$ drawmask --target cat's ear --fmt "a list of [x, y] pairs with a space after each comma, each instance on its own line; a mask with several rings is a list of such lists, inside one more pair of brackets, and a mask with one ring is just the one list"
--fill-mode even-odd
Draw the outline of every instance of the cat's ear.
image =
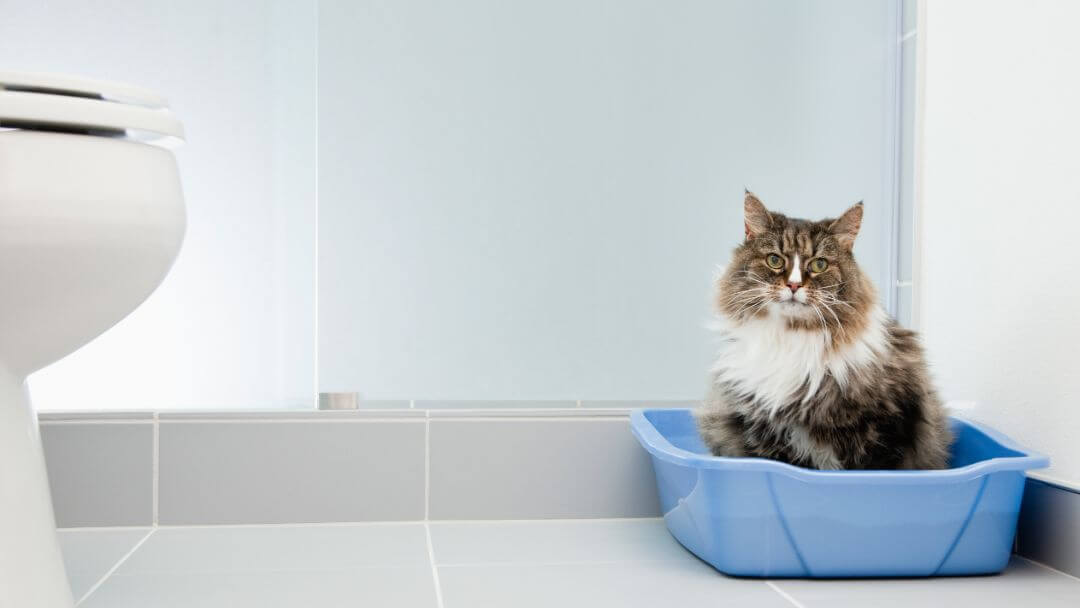
[[772, 223], [772, 217], [760, 199], [747, 189], [745, 192], [744, 207], [744, 216], [745, 238], [748, 239], [759, 235], [768, 230]]
[[835, 235], [841, 246], [850, 251], [853, 248], [855, 239], [859, 231], [863, 215], [863, 202], [861, 200], [847, 210], [829, 226], [829, 231]]

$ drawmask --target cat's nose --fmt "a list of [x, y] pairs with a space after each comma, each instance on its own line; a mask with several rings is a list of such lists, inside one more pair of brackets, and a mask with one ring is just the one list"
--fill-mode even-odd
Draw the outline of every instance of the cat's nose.
[[797, 282], [788, 282], [787, 285], [793, 294], [801, 287], [801, 283]]

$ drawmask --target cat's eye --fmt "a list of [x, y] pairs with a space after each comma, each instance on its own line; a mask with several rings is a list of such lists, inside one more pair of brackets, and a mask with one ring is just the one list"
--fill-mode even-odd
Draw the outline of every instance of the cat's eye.
[[812, 272], [819, 273], [824, 272], [828, 267], [828, 262], [822, 258], [818, 258], [811, 261], [809, 267]]
[[784, 261], [782, 257], [776, 254], [769, 254], [766, 258], [766, 262], [769, 267], [773, 269], [781, 269], [784, 265]]

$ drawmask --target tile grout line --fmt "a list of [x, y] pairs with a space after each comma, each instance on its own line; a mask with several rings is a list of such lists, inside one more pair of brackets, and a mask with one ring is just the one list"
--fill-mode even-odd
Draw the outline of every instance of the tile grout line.
[[797, 608], [805, 608], [807, 607], [792, 596], [783, 590], [772, 581], [765, 581], [766, 585]]
[[437, 608], [444, 608], [444, 605], [441, 588], [441, 583], [439, 577], [438, 568], [435, 561], [432, 538], [429, 524], [426, 520], [424, 524], [429, 561], [431, 568], [435, 593], [436, 604]]
[[161, 530], [251, 528], [288, 528], [375, 526], [385, 525], [400, 526], [421, 525], [425, 523], [461, 525], [477, 525], [499, 523], [519, 524], [524, 523], [557, 524], [561, 523], [576, 524], [603, 522], [630, 522], [653, 521], [662, 522], [663, 518], [659, 516], [652, 517], [594, 517], [560, 518], [474, 519], [385, 520], [329, 521], [311, 522], [265, 523], [186, 524], [161, 524], [154, 526], [141, 525], [121, 526], [103, 526], [61, 527], [57, 530], [70, 531], [142, 530], [154, 529]]
[[82, 604], [88, 598], [99, 588], [151, 537], [157, 528], [152, 528], [127, 552], [90, 588], [74, 603], [76, 607]]
[[1075, 580], [1080, 581], [1080, 577], [1071, 574], [1057, 569], [1051, 566], [1016, 553], [1014, 556], [1042, 568]]
[[153, 417], [152, 440], [152, 524], [155, 528], [159, 522], [159, 478], [160, 458], [159, 453], [160, 433], [160, 429], [158, 413], [155, 412]]

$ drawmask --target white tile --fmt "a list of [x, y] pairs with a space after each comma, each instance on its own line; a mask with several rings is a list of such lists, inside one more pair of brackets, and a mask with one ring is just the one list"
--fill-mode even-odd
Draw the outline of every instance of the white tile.
[[543, 418], [549, 419], [582, 418], [599, 418], [629, 420], [629, 409], [602, 408], [590, 409], [579, 408], [575, 406], [570, 408], [543, 408], [537, 409], [515, 408], [493, 409], [448, 409], [444, 410], [434, 409], [425, 411], [430, 419], [446, 420], [450, 419], [461, 420], [482, 418], [503, 420], [524, 418], [528, 419]]
[[555, 409], [576, 408], [576, 402], [568, 400], [417, 400], [414, 405], [416, 409]]
[[411, 401], [407, 400], [369, 400], [361, 399], [358, 403], [358, 409], [363, 410], [400, 409], [409, 409], [413, 407]]
[[431, 524], [432, 538], [446, 608], [585, 606], [592, 608], [616, 607], [699, 606], [713, 605], [719, 597], [729, 606], [791, 607], [760, 580], [741, 580], [723, 576], [678, 545], [667, 532], [661, 519], [644, 520], [594, 521], [462, 522]]
[[95, 608], [214, 608], [343, 607], [380, 606], [408, 608], [435, 608], [435, 594], [423, 524], [359, 524], [315, 526], [256, 526], [159, 529], [81, 606]]
[[274, 572], [270, 571], [184, 574], [180, 573], [158, 573], [142, 575], [115, 575], [85, 601], [79, 608], [359, 608], [363, 607], [410, 608], [437, 608], [430, 567], [418, 568], [382, 568], [374, 567], [348, 570]]
[[309, 526], [263, 526], [171, 528], [161, 528], [118, 570], [117, 574], [186, 573], [213, 573], [302, 570], [307, 571], [351, 569], [366, 567], [416, 567], [429, 565], [425, 531], [422, 523], [397, 524], [369, 524]]
[[422, 519], [424, 511], [425, 423], [424, 419], [388, 421], [375, 420], [273, 421], [164, 421], [160, 423], [159, 457], [159, 522], [166, 524], [227, 524], [339, 522]]
[[432, 519], [525, 519], [658, 516], [659, 512], [655, 480], [648, 456], [632, 436], [627, 419], [508, 419], [454, 420], [433, 418], [430, 423], [430, 515]]
[[663, 561], [648, 563], [539, 565], [441, 566], [439, 572], [444, 608], [550, 608], [554, 607], [631, 608], [730, 606], [752, 606], [756, 608], [791, 608], [790, 604], [760, 580], [738, 579], [723, 576], [702, 562], [695, 561]]
[[66, 570], [74, 598], [78, 599], [104, 576], [125, 555], [143, 538], [149, 533], [150, 528], [126, 528], [113, 530], [60, 530], [58, 534]]
[[906, 608], [916, 606], [925, 608], [968, 606], [1012, 608], [1024, 606], [1044, 608], [1075, 607], [1080, 599], [1080, 581], [1015, 556], [1004, 573], [994, 576], [929, 578], [923, 579], [815, 580], [795, 580], [775, 581], [776, 585], [806, 608], [862, 608], [868, 606]]
[[626, 563], [661, 561], [682, 561], [697, 562], [696, 558], [674, 540], [668, 532], [661, 518], [637, 520], [601, 520], [514, 522], [459, 522], [430, 524], [436, 564], [442, 565], [495, 564], [558, 564], [591, 562]]
[[40, 424], [42, 441], [48, 469], [50, 485], [57, 523], [61, 527], [124, 526], [148, 525], [152, 523], [153, 445], [153, 425], [147, 422], [128, 423], [112, 422], [99, 424], [50, 422]]
[[610, 408], [627, 409], [654, 408], [695, 408], [700, 406], [702, 402], [700, 399], [689, 399], [685, 400], [586, 400], [581, 402], [581, 408], [606, 409]]

